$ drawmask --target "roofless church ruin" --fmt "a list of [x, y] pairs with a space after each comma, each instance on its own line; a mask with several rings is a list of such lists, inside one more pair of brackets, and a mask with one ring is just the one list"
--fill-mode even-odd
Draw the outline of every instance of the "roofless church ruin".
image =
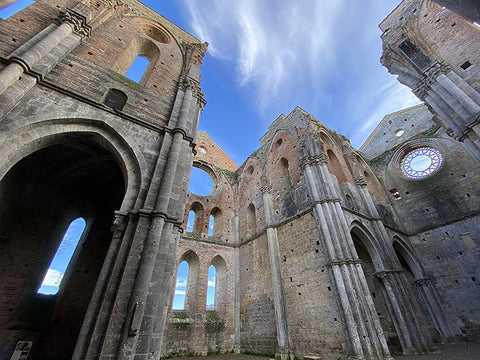
[[[381, 24], [383, 47], [382, 64], [424, 103], [386, 116], [360, 149], [354, 149], [348, 140], [299, 107], [273, 121], [253, 154], [239, 168], [207, 133], [196, 131], [206, 98], [200, 88], [200, 70], [207, 46], [137, 0], [38, 0], [0, 23], [0, 359], [148, 360], [183, 355], [233, 352], [265, 354], [282, 359], [317, 357], [324, 359], [391, 359], [391, 353], [418, 354], [435, 351], [437, 342], [475, 340], [480, 336], [480, 84], [480, 7], [472, 1], [404, 0]], [[205, 171], [213, 180], [213, 190], [205, 196], [187, 191], [192, 167]], [[173, 306], [179, 266], [188, 267], [182, 308]], [[209, 271], [215, 271], [215, 301], [207, 306]], [[144, 60], [142, 76], [133, 79], [128, 73], [133, 62]], [[14, 2], [1, 1], [0, 9]], [[76, 238], [67, 234], [78, 228]]]

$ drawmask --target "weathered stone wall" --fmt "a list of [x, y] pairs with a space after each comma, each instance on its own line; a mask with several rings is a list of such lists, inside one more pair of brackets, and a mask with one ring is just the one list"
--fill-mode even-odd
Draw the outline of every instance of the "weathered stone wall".
[[427, 274], [431, 278], [439, 292], [439, 296], [444, 307], [445, 315], [457, 334], [470, 341], [480, 338], [480, 307], [476, 299], [480, 296], [478, 283], [480, 275], [479, 258], [480, 240], [478, 232], [480, 221], [478, 216], [457, 219], [459, 220], [447, 225], [436, 227], [427, 231], [419, 233], [411, 237], [412, 243], [418, 255]]
[[293, 218], [278, 227], [278, 233], [280, 249], [280, 256], [282, 260], [282, 272], [285, 288], [287, 313], [291, 338], [296, 356], [301, 357], [308, 354], [319, 354], [323, 359], [340, 357], [344, 350], [344, 337], [341, 318], [333, 291], [333, 285], [329, 276], [323, 247], [320, 242], [319, 234], [312, 211], [308, 212], [298, 217]]
[[[175, 291], [175, 280], [172, 284], [169, 309], [162, 352], [163, 356], [174, 356], [195, 354], [199, 355], [219, 352], [224, 353], [233, 351], [233, 337], [235, 325], [234, 307], [235, 283], [235, 261], [233, 245], [215, 243], [214, 241], [201, 241], [187, 236], [181, 238], [177, 252], [176, 269], [185, 258], [185, 254], [192, 252], [198, 257], [198, 264], [189, 264], [189, 272], [187, 281], [194, 277], [196, 282], [195, 287], [187, 286], [187, 292], [186, 308], [182, 310], [171, 310]], [[206, 304], [207, 295], [208, 273], [210, 265], [217, 265], [214, 259], [220, 257], [224, 262], [224, 266], [216, 266], [215, 310], [225, 321], [224, 329], [217, 331], [209, 331], [206, 318], [207, 309]], [[188, 314], [187, 321], [182, 323], [178, 319], [185, 317], [184, 313]]]
[[241, 348], [241, 352], [270, 355], [275, 354], [277, 346], [276, 327], [273, 301], [272, 294], [272, 283], [266, 236], [263, 234], [258, 237], [241, 244], [240, 249], [240, 282], [239, 286], [240, 296], [240, 311], [241, 327], [240, 332]]

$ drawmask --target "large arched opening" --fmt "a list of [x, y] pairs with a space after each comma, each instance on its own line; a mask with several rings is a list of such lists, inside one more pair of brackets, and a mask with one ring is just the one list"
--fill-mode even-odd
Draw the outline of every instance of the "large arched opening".
[[377, 277], [377, 271], [383, 269], [381, 257], [366, 233], [359, 226], [354, 226], [351, 230], [351, 236], [364, 273], [371, 296], [389, 348], [392, 353], [401, 353], [402, 349], [394, 321], [391, 315], [391, 309], [389, 309], [389, 301], [386, 292], [382, 283]]
[[[55, 142], [49, 141], [45, 146], [25, 156], [14, 165], [0, 181], [0, 227], [1, 231], [0, 252], [0, 291], [3, 295], [0, 300], [0, 347], [11, 354], [17, 341], [28, 339], [34, 342], [28, 359], [65, 359], [71, 357], [84, 317], [111, 240], [111, 228], [113, 212], [121, 207], [125, 195], [126, 183], [122, 166], [106, 143], [90, 133], [71, 133], [57, 136]], [[55, 294], [44, 294], [37, 292], [54, 257], [71, 222], [80, 217], [85, 220], [85, 227], [78, 245], [58, 282], [59, 288]]]

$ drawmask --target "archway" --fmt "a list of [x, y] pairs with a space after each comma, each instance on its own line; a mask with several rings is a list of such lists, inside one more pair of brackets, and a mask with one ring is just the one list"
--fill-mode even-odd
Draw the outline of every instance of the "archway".
[[382, 269], [380, 256], [366, 234], [359, 228], [359, 227], [354, 226], [351, 231], [351, 236], [365, 276], [375, 307], [379, 319], [389, 348], [392, 353], [402, 353], [402, 348], [389, 307], [387, 296], [384, 288], [381, 282], [377, 278], [377, 271]]
[[[58, 136], [55, 143], [35, 151], [17, 162], [0, 181], [0, 225], [2, 241], [0, 241], [0, 293], [5, 295], [0, 300], [0, 348], [7, 352], [14, 348], [16, 341], [28, 339], [34, 342], [28, 359], [65, 359], [71, 357], [80, 328], [111, 240], [111, 227], [113, 212], [121, 206], [125, 193], [125, 181], [121, 165], [116, 160], [114, 154], [90, 134], [71, 133]], [[79, 217], [85, 218], [86, 225], [81, 241], [70, 262], [60, 283], [59, 291], [53, 296], [36, 293], [70, 222]]]

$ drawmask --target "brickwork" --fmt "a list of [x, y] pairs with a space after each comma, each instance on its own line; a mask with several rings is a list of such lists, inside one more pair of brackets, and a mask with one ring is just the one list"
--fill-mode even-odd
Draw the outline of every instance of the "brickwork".
[[[329, 360], [350, 358], [391, 359], [391, 353], [417, 354], [435, 351], [434, 341], [476, 340], [480, 333], [480, 306], [471, 299], [479, 298], [479, 166], [479, 29], [469, 21], [429, 0], [404, 0], [381, 25], [385, 47], [382, 62], [427, 103], [385, 116], [359, 152], [346, 139], [300, 108], [277, 118], [261, 138], [259, 148], [239, 168], [207, 133], [197, 131], [199, 115], [206, 103], [200, 85], [200, 67], [207, 46], [136, 0], [108, 1], [38, 1], [0, 24], [0, 328], [0, 360], [9, 360], [18, 341], [33, 341], [30, 359], [157, 359], [161, 357], [236, 352], [263, 354], [282, 359], [313, 357]], [[88, 226], [78, 251], [63, 277], [57, 296], [43, 296], [36, 292], [69, 222], [81, 215]], [[442, 155], [442, 163], [436, 172], [423, 179], [410, 179], [400, 168], [405, 155], [421, 147], [431, 147]], [[203, 196], [188, 192], [192, 165], [210, 174], [214, 184], [213, 193]], [[178, 267], [185, 260], [189, 266], [184, 310], [172, 310]], [[123, 76], [137, 55], [148, 57], [149, 65], [138, 83]], [[206, 308], [209, 266], [216, 267], [215, 312]], [[186, 228], [190, 211], [196, 212], [193, 232]], [[213, 235], [209, 235], [210, 216], [215, 217]]]

